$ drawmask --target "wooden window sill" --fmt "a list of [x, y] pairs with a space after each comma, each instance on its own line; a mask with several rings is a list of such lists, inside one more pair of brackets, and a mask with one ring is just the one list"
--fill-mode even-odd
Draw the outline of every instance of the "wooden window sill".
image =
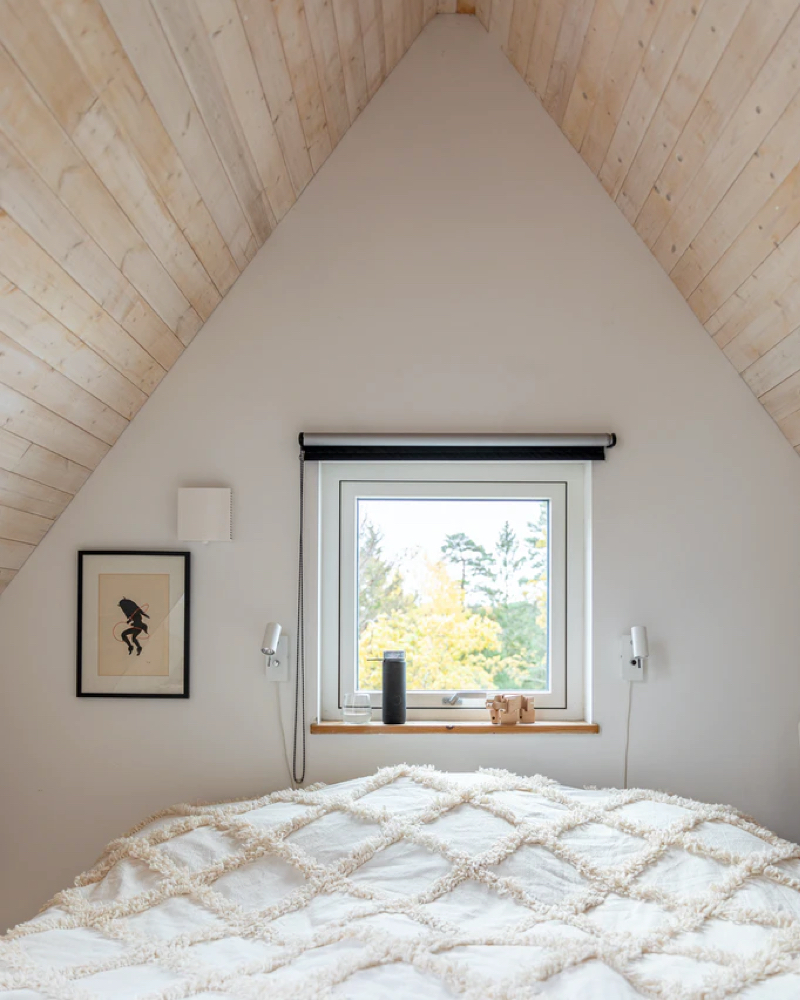
[[488, 721], [454, 721], [450, 723], [443, 721], [410, 721], [403, 725], [387, 725], [377, 721], [361, 725], [348, 724], [339, 720], [327, 722], [312, 721], [310, 732], [315, 735], [366, 735], [459, 734], [464, 735], [491, 734], [526, 735], [541, 734], [595, 734], [599, 732], [599, 724], [582, 721], [567, 721], [549, 720], [511, 726], [494, 725]]

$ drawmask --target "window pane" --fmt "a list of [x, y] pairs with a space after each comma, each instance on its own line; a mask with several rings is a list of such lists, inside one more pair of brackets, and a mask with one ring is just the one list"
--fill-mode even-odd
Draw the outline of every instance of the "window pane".
[[362, 690], [381, 690], [381, 656], [384, 649], [405, 649], [407, 661], [407, 686], [409, 691], [549, 690], [549, 625], [548, 548], [549, 500], [371, 498], [358, 500], [358, 687]]

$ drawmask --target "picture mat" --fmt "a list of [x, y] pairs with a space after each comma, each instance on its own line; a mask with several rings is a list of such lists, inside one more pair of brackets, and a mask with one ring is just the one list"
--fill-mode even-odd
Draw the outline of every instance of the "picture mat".
[[[83, 559], [81, 694], [95, 694], [180, 695], [184, 693], [185, 583], [186, 561], [182, 554], [147, 555], [143, 554], [120, 555], [85, 553]], [[99, 578], [101, 574], [119, 575], [128, 573], [140, 575], [169, 575], [169, 614], [162, 626], [166, 633], [169, 654], [167, 674], [160, 676], [138, 676], [127, 674], [120, 676], [101, 676], [98, 671], [98, 638]]]

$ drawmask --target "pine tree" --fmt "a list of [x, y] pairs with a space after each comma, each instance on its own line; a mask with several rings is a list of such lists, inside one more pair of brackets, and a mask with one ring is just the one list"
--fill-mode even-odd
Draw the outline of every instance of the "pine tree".
[[533, 574], [529, 577], [530, 581], [540, 579], [546, 574], [548, 561], [547, 556], [549, 521], [549, 502], [541, 502], [539, 508], [537, 519], [528, 523], [527, 527], [530, 533], [525, 540], [529, 564]]
[[496, 577], [500, 591], [501, 603], [507, 608], [511, 600], [512, 588], [522, 581], [518, 574], [525, 562], [525, 555], [520, 553], [520, 547], [516, 534], [506, 520], [501, 530], [495, 548]]
[[383, 537], [381, 532], [366, 518], [361, 521], [359, 536], [359, 556], [358, 575], [359, 597], [359, 633], [363, 631], [368, 624], [378, 619], [381, 615], [387, 616], [396, 611], [404, 611], [413, 605], [413, 598], [403, 591], [402, 578], [396, 566], [384, 557], [382, 549]]
[[486, 577], [490, 571], [491, 558], [483, 546], [479, 545], [462, 532], [445, 536], [445, 541], [441, 548], [445, 561], [460, 567], [460, 582], [462, 594], [462, 605], [466, 607], [467, 599], [467, 593], [471, 583], [476, 577], [480, 579]]

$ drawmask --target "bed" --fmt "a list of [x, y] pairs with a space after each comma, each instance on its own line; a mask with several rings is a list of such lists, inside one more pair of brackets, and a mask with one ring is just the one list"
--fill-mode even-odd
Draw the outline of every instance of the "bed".
[[525, 778], [494, 769], [459, 775], [422, 767], [399, 766], [337, 785], [282, 791], [256, 800], [168, 809], [110, 845], [95, 867], [54, 898], [40, 914], [0, 939], [0, 996], [5, 1000], [158, 1000], [244, 998], [407, 998], [441, 1000], [454, 996], [495, 1000], [530, 997], [626, 1000], [630, 998], [789, 1000], [800, 997], [800, 850], [727, 807], [703, 804], [644, 790], [573, 789], [539, 776]]

